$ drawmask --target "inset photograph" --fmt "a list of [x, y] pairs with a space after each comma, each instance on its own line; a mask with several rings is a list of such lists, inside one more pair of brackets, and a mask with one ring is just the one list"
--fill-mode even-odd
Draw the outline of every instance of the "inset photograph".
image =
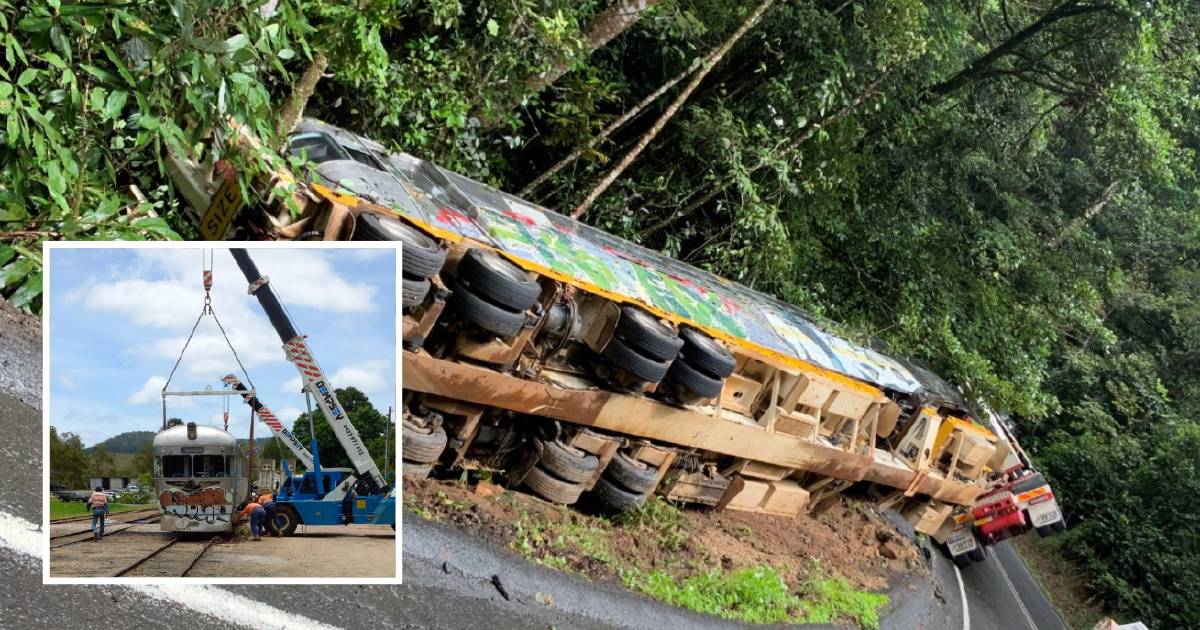
[[398, 581], [395, 406], [397, 398], [396, 295], [399, 250], [390, 244], [253, 244], [249, 246], [69, 243], [47, 246], [46, 327], [47, 376], [46, 483], [47, 581], [186, 578], [252, 582]]

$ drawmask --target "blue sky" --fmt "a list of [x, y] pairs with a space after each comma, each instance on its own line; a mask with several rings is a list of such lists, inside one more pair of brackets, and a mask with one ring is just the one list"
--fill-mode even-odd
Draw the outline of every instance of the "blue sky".
[[[50, 423], [60, 432], [76, 432], [88, 446], [126, 431], [161, 428], [161, 390], [203, 303], [201, 249], [166, 248], [50, 249], [49, 396]], [[390, 249], [306, 249], [256, 248], [248, 244], [251, 256], [273, 286], [335, 387], [354, 386], [365, 392], [382, 414], [396, 404], [395, 327], [395, 251]], [[281, 342], [255, 298], [246, 293], [246, 282], [227, 249], [214, 248], [212, 305], [263, 400], [288, 427], [305, 408], [297, 370], [284, 359]], [[204, 317], [172, 381], [170, 390], [220, 389], [223, 374], [241, 374], [212, 317]], [[168, 415], [220, 427], [223, 408], [222, 397], [168, 398]], [[230, 431], [240, 438], [248, 436], [249, 408], [238, 398], [230, 398]], [[264, 424], [256, 424], [255, 437], [270, 435]]]

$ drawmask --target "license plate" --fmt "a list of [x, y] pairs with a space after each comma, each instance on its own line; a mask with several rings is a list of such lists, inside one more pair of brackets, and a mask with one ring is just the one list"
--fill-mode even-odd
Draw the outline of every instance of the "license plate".
[[210, 206], [201, 221], [199, 229], [203, 240], [222, 240], [233, 218], [242, 206], [241, 192], [236, 177], [229, 176], [222, 179], [221, 183], [211, 202]]
[[1037, 526], [1042, 526], [1052, 524], [1060, 520], [1061, 516], [1056, 510], [1042, 514], [1040, 514], [1034, 517], [1034, 524]]
[[976, 548], [976, 542], [974, 537], [969, 536], [959, 539], [949, 541], [949, 549], [952, 555], [958, 556], [968, 552]]
[[1038, 527], [1053, 524], [1063, 519], [1062, 514], [1054, 502], [1046, 502], [1046, 503], [1030, 506], [1029, 511], [1033, 525]]

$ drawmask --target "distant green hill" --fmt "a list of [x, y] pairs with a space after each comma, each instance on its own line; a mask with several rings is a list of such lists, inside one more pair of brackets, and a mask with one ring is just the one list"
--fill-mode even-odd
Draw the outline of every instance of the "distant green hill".
[[[85, 449], [84, 452], [90, 455], [98, 446], [104, 446], [108, 452], [115, 454], [122, 453], [136, 454], [144, 445], [151, 444], [157, 432], [151, 431], [131, 431], [117, 435]], [[257, 446], [262, 449], [273, 437], [256, 437], [255, 441]], [[238, 439], [239, 443], [244, 449], [249, 442], [244, 439]]]
[[103, 446], [111, 453], [136, 453], [144, 446], [151, 443], [156, 433], [153, 431], [129, 431], [115, 436], [103, 441], [84, 450], [85, 453], [91, 454], [98, 446]]

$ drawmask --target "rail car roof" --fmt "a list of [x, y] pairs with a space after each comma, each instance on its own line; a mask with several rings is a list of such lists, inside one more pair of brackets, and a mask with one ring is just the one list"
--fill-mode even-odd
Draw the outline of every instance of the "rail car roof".
[[912, 360], [904, 359], [897, 360], [908, 369], [921, 384], [923, 389], [922, 393], [929, 402], [942, 406], [951, 406], [967, 412], [971, 409], [957, 388], [952, 385], [924, 366]]
[[185, 424], [171, 427], [156, 434], [153, 440], [153, 447], [211, 446], [230, 446], [239, 447], [236, 438], [223, 430], [213, 427], [201, 425], [196, 425], [196, 439], [192, 440], [187, 438], [187, 428]]
[[[565, 216], [407, 154], [387, 154], [382, 156], [395, 178], [385, 177], [342, 161], [319, 165], [316, 171], [330, 183], [437, 230], [486, 243], [522, 262], [570, 276], [577, 282], [631, 302], [639, 302], [680, 319], [877, 386], [907, 394], [921, 394], [928, 389], [905, 365], [870, 348], [850, 342], [825, 330], [795, 306], [612, 235]], [[360, 146], [378, 147], [378, 143], [325, 123], [308, 121], [302, 124], [303, 132], [325, 131], [338, 140], [353, 136]]]

